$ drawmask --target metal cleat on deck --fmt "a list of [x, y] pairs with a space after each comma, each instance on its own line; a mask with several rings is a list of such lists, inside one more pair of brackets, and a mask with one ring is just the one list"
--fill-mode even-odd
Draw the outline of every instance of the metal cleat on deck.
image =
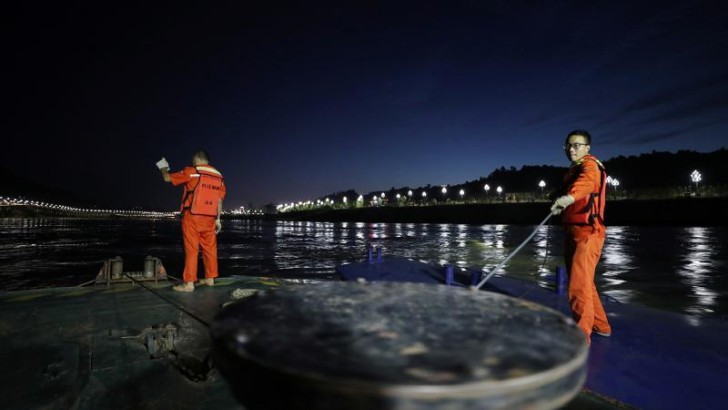
[[124, 283], [130, 283], [146, 281], [152, 281], [156, 284], [160, 280], [168, 281], [168, 277], [165, 269], [160, 259], [152, 256], [147, 256], [144, 261], [143, 271], [134, 271], [124, 272], [124, 262], [121, 256], [105, 260], [94, 282], [96, 284], [101, 284], [105, 283], [107, 287], [113, 284]]

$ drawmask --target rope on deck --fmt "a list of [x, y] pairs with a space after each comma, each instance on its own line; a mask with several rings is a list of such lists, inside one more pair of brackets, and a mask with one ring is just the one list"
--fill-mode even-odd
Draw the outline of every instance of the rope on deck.
[[206, 327], [209, 328], [210, 324], [206, 321], [193, 312], [192, 312], [182, 305], [162, 294], [153, 289], [148, 287], [141, 282], [133, 278], [125, 273], [122, 274], [140, 286], [171, 305], [180, 311], [186, 314]]

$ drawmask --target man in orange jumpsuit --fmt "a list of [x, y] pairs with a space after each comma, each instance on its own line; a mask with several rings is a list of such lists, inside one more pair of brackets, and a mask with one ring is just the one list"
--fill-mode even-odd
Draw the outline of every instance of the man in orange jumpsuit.
[[218, 277], [217, 243], [216, 235], [221, 229], [220, 215], [226, 191], [221, 173], [209, 164], [209, 154], [203, 150], [198, 150], [192, 157], [192, 166], [185, 167], [181, 172], [169, 173], [169, 165], [163, 157], [157, 164], [165, 182], [170, 182], [176, 186], [184, 184], [184, 191], [180, 211], [182, 215], [182, 229], [185, 254], [185, 265], [183, 275], [183, 284], [174, 286], [173, 290], [183, 292], [190, 292], [194, 291], [197, 274], [199, 248], [202, 248], [203, 259], [205, 271], [205, 279], [199, 281], [198, 285], [214, 286], [214, 278]]
[[576, 129], [567, 136], [564, 147], [565, 153], [572, 163], [564, 179], [564, 189], [553, 204], [551, 209], [554, 214], [561, 214], [565, 232], [565, 259], [569, 278], [568, 295], [573, 317], [590, 342], [592, 332], [607, 337], [611, 335], [611, 328], [594, 282], [595, 270], [599, 260], [606, 235], [606, 230], [603, 219], [606, 194], [606, 175], [603, 165], [593, 156], [589, 154], [591, 138], [588, 132]]

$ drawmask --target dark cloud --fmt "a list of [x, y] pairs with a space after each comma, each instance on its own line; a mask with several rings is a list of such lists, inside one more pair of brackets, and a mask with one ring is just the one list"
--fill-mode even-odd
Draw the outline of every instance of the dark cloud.
[[661, 142], [679, 137], [710, 126], [724, 122], [723, 120], [715, 120], [711, 121], [703, 122], [692, 124], [692, 125], [673, 130], [658, 132], [653, 132], [639, 135], [634, 138], [629, 138], [626, 142], [635, 145], [648, 144]]
[[720, 74], [711, 77], [698, 79], [687, 83], [681, 84], [675, 87], [666, 89], [639, 99], [628, 105], [618, 112], [615, 117], [623, 116], [641, 112], [662, 106], [680, 103], [684, 100], [686, 95], [692, 95], [699, 94], [707, 90], [713, 90], [717, 88], [728, 88], [728, 72], [721, 72]]
[[717, 111], [728, 106], [728, 94], [720, 94], [687, 104], [675, 107], [639, 122], [637, 124], [651, 124], [669, 121], [674, 121], [692, 118]]

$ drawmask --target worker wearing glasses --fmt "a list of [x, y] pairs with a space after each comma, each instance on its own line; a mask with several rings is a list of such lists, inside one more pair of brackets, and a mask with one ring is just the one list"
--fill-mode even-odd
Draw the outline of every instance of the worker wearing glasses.
[[590, 154], [591, 136], [586, 130], [575, 130], [568, 134], [563, 148], [567, 157], [572, 163], [564, 179], [562, 191], [551, 207], [553, 214], [561, 214], [565, 232], [565, 260], [569, 278], [568, 295], [573, 317], [590, 342], [592, 333], [602, 336], [610, 336], [612, 331], [594, 282], [595, 270], [599, 260], [606, 235], [606, 229], [604, 223], [604, 210], [606, 195], [606, 173], [604, 167], [598, 159]]

